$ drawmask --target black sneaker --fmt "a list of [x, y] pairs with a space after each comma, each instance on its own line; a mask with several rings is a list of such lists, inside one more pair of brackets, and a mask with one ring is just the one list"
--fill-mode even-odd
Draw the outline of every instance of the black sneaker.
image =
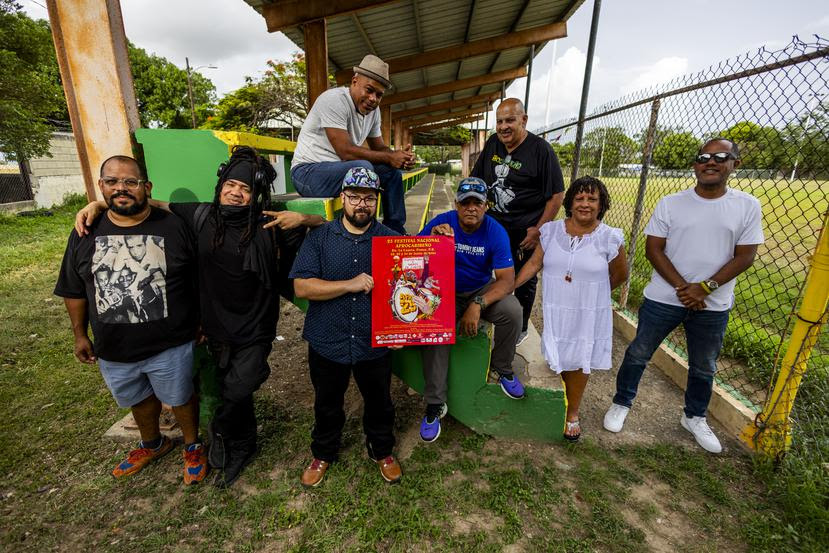
[[207, 429], [209, 442], [208, 457], [208, 461], [210, 466], [215, 469], [223, 469], [227, 461], [224, 440], [222, 434], [215, 431], [214, 423], [211, 419]]
[[229, 488], [239, 478], [245, 467], [251, 463], [258, 452], [258, 447], [253, 445], [253, 448], [238, 449], [234, 448], [230, 449], [227, 461], [222, 472], [217, 475], [214, 481], [214, 485], [223, 489]]

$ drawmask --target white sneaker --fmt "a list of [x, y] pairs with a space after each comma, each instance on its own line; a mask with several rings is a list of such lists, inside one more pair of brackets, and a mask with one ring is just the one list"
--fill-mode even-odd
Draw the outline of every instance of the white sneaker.
[[681, 418], [681, 426], [692, 434], [699, 445], [708, 452], [715, 453], [719, 453], [723, 450], [720, 442], [707, 423], [706, 417], [687, 417], [683, 414]]
[[628, 407], [623, 406], [613, 403], [604, 416], [603, 425], [605, 429], [611, 432], [617, 433], [621, 431], [625, 420], [630, 410]]

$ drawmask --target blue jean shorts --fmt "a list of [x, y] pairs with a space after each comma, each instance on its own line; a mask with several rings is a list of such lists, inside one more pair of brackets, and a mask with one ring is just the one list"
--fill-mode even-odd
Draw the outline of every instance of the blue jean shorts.
[[193, 372], [193, 354], [194, 342], [190, 341], [178, 346], [170, 348], [142, 361], [127, 363], [110, 361], [99, 359], [98, 364], [103, 377], [119, 407], [132, 407], [154, 394], [161, 402], [174, 407], [181, 406], [188, 402], [194, 393]]

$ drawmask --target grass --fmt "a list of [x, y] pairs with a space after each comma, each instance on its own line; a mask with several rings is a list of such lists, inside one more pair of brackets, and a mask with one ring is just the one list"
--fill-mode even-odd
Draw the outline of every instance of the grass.
[[[223, 493], [208, 485], [184, 489], [179, 478], [180, 460], [174, 453], [129, 480], [115, 481], [107, 473], [124, 454], [126, 447], [100, 438], [105, 429], [124, 412], [115, 406], [96, 368], [77, 364], [71, 355], [71, 335], [62, 303], [51, 294], [76, 204], [47, 217], [0, 217], [0, 314], [0, 469], [1, 549], [9, 551], [122, 551], [127, 549], [159, 551], [500, 551], [508, 546], [527, 551], [647, 551], [660, 545], [679, 551], [744, 550], [757, 551], [822, 551], [828, 541], [825, 479], [805, 479], [802, 473], [771, 472], [740, 456], [714, 457], [666, 444], [602, 448], [588, 437], [578, 446], [506, 443], [478, 435], [447, 418], [439, 444], [417, 444], [403, 461], [405, 480], [395, 487], [382, 484], [374, 466], [365, 457], [358, 418], [347, 421], [342, 460], [333, 466], [322, 487], [305, 492], [297, 482], [305, 461], [313, 411], [278, 393], [260, 393], [256, 406], [262, 426], [262, 452], [235, 488]], [[414, 401], [398, 397], [398, 437], [415, 422]], [[826, 473], [818, 464], [811, 470]]]

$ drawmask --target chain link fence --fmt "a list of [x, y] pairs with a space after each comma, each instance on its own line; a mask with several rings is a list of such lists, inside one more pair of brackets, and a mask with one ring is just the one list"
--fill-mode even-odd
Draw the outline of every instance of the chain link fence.
[[[616, 293], [617, 307], [635, 314], [652, 269], [645, 257], [643, 230], [659, 198], [695, 185], [691, 162], [705, 139], [717, 136], [728, 138], [740, 145], [742, 164], [732, 175], [728, 185], [756, 196], [761, 201], [766, 239], [752, 267], [738, 278], [735, 304], [731, 314], [717, 376], [719, 383], [754, 412], [760, 412], [778, 373], [816, 243], [823, 226], [829, 192], [829, 41], [819, 37], [807, 43], [795, 37], [787, 47], [776, 51], [761, 49], [714, 65], [700, 72], [598, 107], [585, 120], [577, 174], [599, 176], [607, 185], [613, 202], [604, 222], [626, 230], [631, 281]], [[792, 416], [794, 423], [792, 454], [827, 473], [829, 458], [829, 333], [824, 325], [812, 352]], [[550, 140], [559, 157], [566, 177], [571, 175], [577, 123], [574, 118], [534, 132]], [[684, 355], [684, 337], [681, 331], [669, 337], [670, 346]]]

